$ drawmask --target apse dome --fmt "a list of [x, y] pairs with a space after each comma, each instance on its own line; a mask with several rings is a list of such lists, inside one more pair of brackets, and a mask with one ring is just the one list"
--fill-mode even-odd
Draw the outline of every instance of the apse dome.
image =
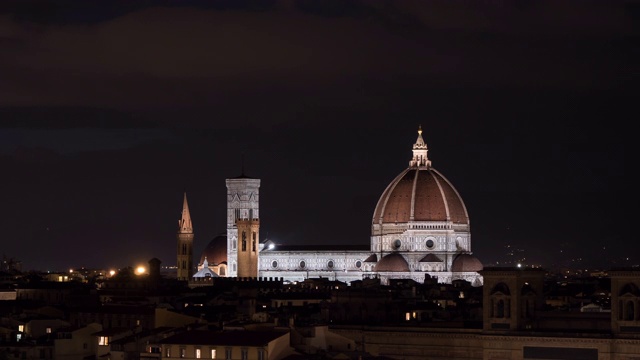
[[410, 271], [408, 263], [402, 255], [398, 253], [394, 252], [386, 255], [374, 266], [374, 271], [379, 272], [408, 272]]
[[209, 264], [214, 265], [218, 265], [224, 262], [225, 264], [227, 261], [227, 238], [226, 233], [223, 233], [214, 237], [205, 248], [202, 252], [200, 258], [199, 264], [203, 264], [206, 259]]
[[452, 272], [478, 272], [483, 270], [483, 266], [481, 262], [475, 257], [469, 254], [464, 253], [458, 255], [453, 261], [451, 269]]

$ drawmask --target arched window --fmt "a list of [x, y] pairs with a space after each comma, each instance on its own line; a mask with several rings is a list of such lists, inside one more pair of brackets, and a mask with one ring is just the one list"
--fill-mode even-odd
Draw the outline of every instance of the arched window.
[[243, 252], [246, 251], [247, 244], [246, 239], [246, 233], [244, 230], [242, 233], [242, 250]]
[[496, 308], [496, 317], [499, 318], [504, 318], [505, 316], [505, 305], [504, 300], [500, 299], [502, 300], [498, 300]]
[[632, 300], [628, 300], [625, 305], [625, 320], [627, 321], [631, 321], [635, 320], [635, 309], [634, 304]]

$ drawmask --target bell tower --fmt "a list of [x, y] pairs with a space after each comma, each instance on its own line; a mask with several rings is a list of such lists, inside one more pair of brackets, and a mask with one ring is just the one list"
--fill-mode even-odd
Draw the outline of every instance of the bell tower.
[[227, 194], [227, 268], [229, 277], [257, 277], [258, 271], [259, 233], [259, 195], [260, 179], [251, 178], [243, 174], [237, 177], [226, 180]]
[[193, 244], [194, 234], [187, 200], [186, 191], [183, 198], [183, 206], [181, 219], [179, 221], [179, 228], [177, 234], [177, 280], [190, 281], [193, 274], [193, 258], [192, 254], [193, 250]]
[[259, 236], [259, 219], [238, 219], [236, 222], [237, 229], [239, 237], [238, 242], [237, 260], [238, 264], [237, 271], [237, 277], [258, 277], [258, 260], [259, 246], [258, 242]]
[[500, 332], [530, 330], [536, 327], [538, 313], [545, 303], [543, 290], [545, 270], [541, 269], [524, 269], [501, 267], [488, 267], [478, 272], [483, 276], [484, 281], [483, 288], [483, 331]]

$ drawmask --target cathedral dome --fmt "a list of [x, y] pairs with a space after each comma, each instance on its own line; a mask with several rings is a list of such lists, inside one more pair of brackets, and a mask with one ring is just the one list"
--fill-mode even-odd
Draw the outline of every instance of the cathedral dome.
[[214, 237], [205, 248], [202, 252], [200, 258], [199, 264], [203, 264], [206, 259], [210, 265], [218, 265], [224, 262], [227, 263], [227, 237], [225, 233], [223, 233]]
[[375, 209], [372, 224], [377, 225], [392, 224], [396, 225], [413, 222], [448, 222], [456, 225], [469, 226], [469, 218], [464, 202], [452, 184], [439, 172], [431, 167], [431, 162], [427, 157], [427, 146], [422, 137], [422, 130], [418, 129], [418, 140], [413, 146], [413, 156], [408, 168], [398, 175], [387, 187], [380, 198]]
[[475, 257], [469, 254], [464, 253], [458, 255], [453, 261], [451, 268], [451, 272], [477, 272], [483, 270], [483, 266], [481, 262]]
[[410, 271], [408, 263], [402, 255], [396, 252], [385, 255], [375, 266], [373, 271], [380, 272], [408, 272]]

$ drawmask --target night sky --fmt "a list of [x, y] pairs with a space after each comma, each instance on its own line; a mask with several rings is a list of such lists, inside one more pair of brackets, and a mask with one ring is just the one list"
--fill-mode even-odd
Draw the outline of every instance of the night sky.
[[432, 164], [457, 188], [470, 213], [473, 253], [486, 265], [522, 257], [528, 265], [606, 267], [640, 264], [640, 242], [629, 234], [633, 227], [631, 195], [624, 180], [626, 144], [632, 143], [638, 101], [640, 1], [589, 0], [543, 1], [391, 1], [321, 0], [259, 1], [53, 1], [3, 0], [0, 4], [0, 232], [2, 255], [20, 260], [24, 270], [63, 270], [75, 267], [103, 268], [133, 266], [156, 257], [165, 265], [175, 265], [176, 235], [184, 190], [187, 194], [195, 230], [195, 259], [213, 236], [226, 231], [226, 179], [244, 174], [260, 179], [261, 238], [285, 244], [368, 244], [373, 210], [385, 187], [407, 166], [420, 124]]

